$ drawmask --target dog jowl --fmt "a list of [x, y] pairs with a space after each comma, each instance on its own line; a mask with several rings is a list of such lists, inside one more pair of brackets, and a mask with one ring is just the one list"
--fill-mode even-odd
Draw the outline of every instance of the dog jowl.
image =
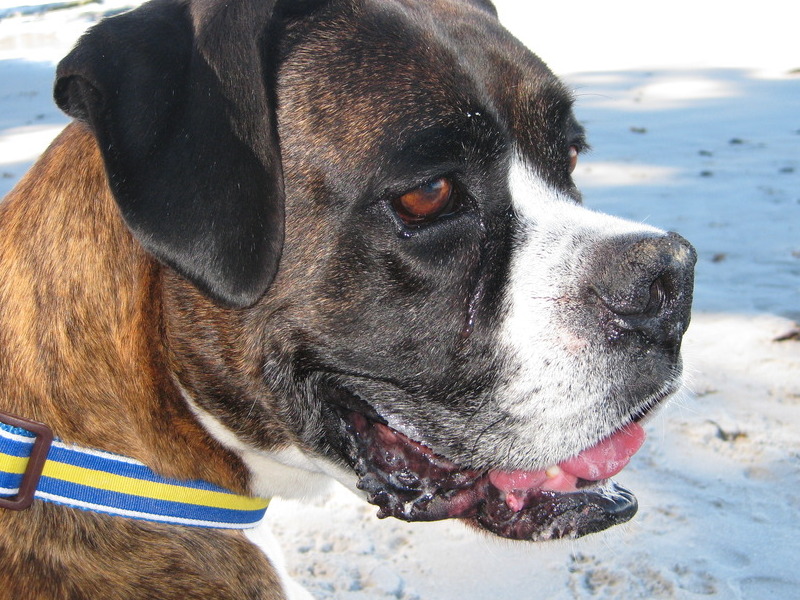
[[[379, 514], [413, 521], [458, 518], [503, 537], [532, 540], [584, 535], [630, 519], [637, 508], [634, 495], [611, 482], [645, 440], [641, 423], [681, 384], [680, 342], [689, 323], [695, 252], [681, 236], [585, 209], [571, 174], [588, 143], [573, 113], [571, 94], [540, 60], [502, 28], [490, 3], [477, 0], [155, 1], [96, 25], [59, 66], [55, 99], [75, 120], [44, 160], [81, 214], [105, 210], [125, 229], [111, 246], [101, 234], [72, 249], [140, 265], [114, 275], [120, 298], [133, 297], [141, 341], [137, 351], [148, 360], [139, 388], [160, 397], [137, 411], [188, 419], [217, 455], [202, 468], [203, 477], [228, 486], [240, 474], [250, 495], [305, 495], [331, 475], [378, 506]], [[139, 459], [185, 477], [195, 474], [188, 460], [162, 453], [143, 424], [129, 433]], [[95, 143], [101, 154], [77, 166], [64, 145]], [[48, 211], [45, 190], [12, 192], [9, 207], [27, 200]], [[105, 437], [63, 426], [59, 436], [103, 447]], [[118, 331], [97, 330], [107, 347], [126, 349], [133, 345]], [[105, 196], [82, 193], [88, 172], [101, 172]], [[131, 411], [129, 398], [102, 405], [109, 419]], [[50, 410], [64, 414], [82, 409], [62, 401]], [[124, 308], [105, 302], [109, 314]]]

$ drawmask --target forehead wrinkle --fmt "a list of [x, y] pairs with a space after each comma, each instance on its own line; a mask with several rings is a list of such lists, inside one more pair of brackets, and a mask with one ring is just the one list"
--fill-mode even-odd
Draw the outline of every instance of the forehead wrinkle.
[[452, 47], [442, 35], [428, 30], [407, 17], [397, 17], [399, 6], [389, 5], [370, 11], [362, 10], [357, 19], [335, 19], [314, 26], [291, 51], [279, 74], [279, 94], [283, 115], [284, 139], [294, 135], [299, 139], [315, 139], [318, 150], [329, 156], [330, 162], [345, 161], [351, 169], [354, 160], [368, 160], [376, 154], [389, 136], [395, 139], [407, 137], [415, 131], [436, 126], [451, 115], [474, 109], [475, 97], [481, 96], [472, 77], [462, 69]]
[[[445, 18], [455, 6], [449, 1], [432, 2], [423, 9], [417, 4], [366, 1], [349, 4], [348, 14], [342, 15], [339, 9], [311, 23], [301, 23], [279, 75], [280, 123], [286, 158], [317, 162], [320, 169], [340, 177], [357, 177], [366, 170], [374, 170], [387, 148], [397, 148], [400, 140], [407, 139], [418, 131], [438, 126], [457, 115], [478, 111], [491, 118], [507, 141], [514, 141], [534, 164], [555, 164], [559, 148], [567, 143], [552, 137], [554, 133], [566, 137], [566, 119], [571, 117], [571, 95], [534, 54], [508, 35], [496, 19], [480, 8], [459, 9], [459, 18]], [[292, 148], [292, 140], [315, 140], [314, 150]], [[343, 189], [357, 182], [343, 182], [335, 187]], [[553, 126], [553, 119], [565, 126]]]

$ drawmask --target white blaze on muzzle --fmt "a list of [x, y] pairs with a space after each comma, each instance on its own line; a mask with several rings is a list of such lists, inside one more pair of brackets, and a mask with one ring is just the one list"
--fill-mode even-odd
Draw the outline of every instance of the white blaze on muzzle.
[[610, 433], [621, 426], [620, 422], [597, 423], [605, 419], [615, 419], [600, 407], [608, 398], [612, 384], [608, 369], [612, 366], [600, 342], [604, 336], [586, 309], [591, 266], [599, 249], [616, 239], [667, 235], [661, 230], [586, 209], [565, 193], [550, 186], [521, 158], [516, 158], [510, 169], [509, 184], [516, 221], [511, 263], [498, 351], [504, 365], [498, 397], [501, 409], [513, 417], [514, 448], [522, 460], [532, 460], [544, 467], [575, 454], [595, 441], [601, 432]]

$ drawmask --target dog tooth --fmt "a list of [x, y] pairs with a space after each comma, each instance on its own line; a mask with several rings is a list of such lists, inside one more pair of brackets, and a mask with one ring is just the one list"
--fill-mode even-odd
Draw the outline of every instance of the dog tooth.
[[562, 470], [558, 465], [554, 465], [546, 469], [546, 474], [550, 479], [557, 477], [562, 474]]

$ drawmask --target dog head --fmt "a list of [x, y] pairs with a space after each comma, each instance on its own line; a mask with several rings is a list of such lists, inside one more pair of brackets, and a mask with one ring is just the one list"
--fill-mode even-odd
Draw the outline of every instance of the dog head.
[[68, 113], [89, 123], [104, 156], [110, 187], [135, 238], [162, 264], [165, 329], [177, 380], [202, 420], [251, 467], [256, 492], [275, 492], [274, 464], [334, 473], [380, 507], [380, 513], [414, 521], [459, 517], [511, 539], [542, 539], [593, 532], [630, 518], [637, 507], [631, 494], [607, 482], [643, 441], [639, 422], [680, 385], [680, 341], [689, 321], [695, 251], [679, 236], [584, 209], [570, 173], [586, 144], [567, 90], [542, 62], [502, 28], [490, 3], [478, 0], [156, 1], [97, 25], [59, 66], [56, 99]]

